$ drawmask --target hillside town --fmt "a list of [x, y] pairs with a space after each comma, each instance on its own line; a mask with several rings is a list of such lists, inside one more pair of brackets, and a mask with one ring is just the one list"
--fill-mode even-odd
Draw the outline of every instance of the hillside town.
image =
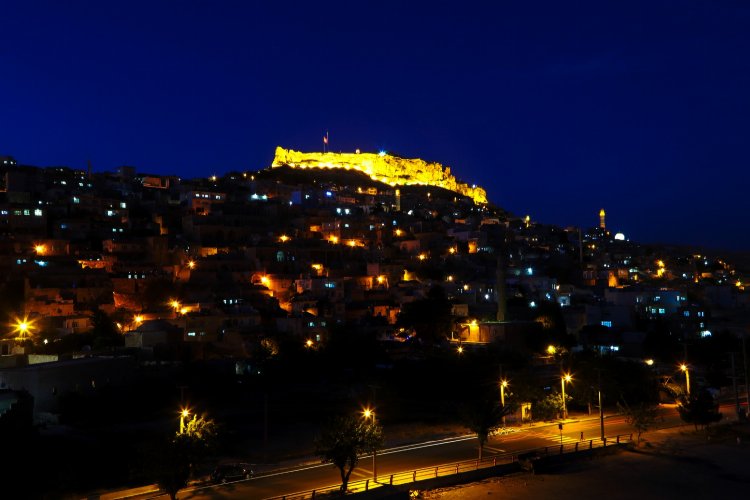
[[[297, 168], [290, 164], [192, 179], [140, 172], [126, 165], [113, 172], [23, 165], [10, 156], [1, 156], [0, 251], [2, 310], [7, 326], [0, 344], [0, 385], [5, 402], [0, 421], [57, 424], [70, 408], [66, 394], [95, 394], [105, 386], [126, 386], [143, 375], [143, 366], [156, 370], [194, 363], [222, 365], [238, 378], [260, 373], [266, 359], [288, 344], [310, 351], [323, 350], [336, 332], [369, 337], [388, 353], [388, 360], [374, 360], [381, 368], [396, 359], [417, 359], [435, 348], [457, 353], [497, 348], [530, 354], [537, 364], [555, 366], [555, 352], [591, 351], [603, 355], [670, 363], [675, 352], [686, 355], [698, 341], [722, 334], [743, 338], [750, 324], [745, 274], [716, 252], [634, 242], [608, 225], [605, 209], [593, 208], [591, 227], [557, 227], [507, 212], [500, 207], [428, 183], [398, 184], [344, 168]], [[172, 382], [174, 397], [180, 396], [179, 386]], [[696, 384], [708, 377], [697, 372]]]

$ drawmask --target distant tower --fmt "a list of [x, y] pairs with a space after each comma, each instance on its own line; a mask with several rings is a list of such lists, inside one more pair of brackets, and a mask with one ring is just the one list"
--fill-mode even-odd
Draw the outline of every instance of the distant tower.
[[605, 216], [606, 216], [605, 212], [606, 211], [602, 208], [599, 213], [600, 223], [599, 225], [601, 229], [606, 229]]
[[401, 198], [400, 189], [396, 189], [395, 192], [395, 211], [401, 212]]

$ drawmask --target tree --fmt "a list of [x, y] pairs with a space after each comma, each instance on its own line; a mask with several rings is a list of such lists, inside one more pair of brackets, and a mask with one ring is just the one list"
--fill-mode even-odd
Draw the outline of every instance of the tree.
[[[542, 420], [552, 420], [562, 413], [563, 409], [562, 393], [551, 393], [545, 397], [536, 401], [534, 400], [532, 413], [535, 419]], [[566, 394], [566, 403], [572, 398]]]
[[658, 418], [658, 408], [652, 404], [646, 403], [640, 403], [632, 406], [623, 401], [617, 405], [626, 418], [626, 422], [636, 430], [637, 434], [637, 444], [640, 444], [642, 434], [654, 426]]
[[511, 413], [511, 407], [507, 405], [503, 406], [498, 403], [496, 399], [486, 397], [475, 400], [472, 405], [465, 410], [464, 415], [465, 422], [468, 429], [476, 434], [479, 441], [479, 460], [482, 461], [483, 449], [489, 437], [490, 433], [499, 427], [502, 421], [502, 417]]
[[442, 287], [435, 285], [428, 292], [427, 297], [404, 304], [398, 318], [399, 325], [415, 329], [417, 340], [427, 344], [437, 344], [446, 340], [451, 332], [452, 326], [451, 305]]
[[316, 454], [321, 457], [323, 463], [331, 463], [339, 469], [342, 482], [340, 491], [345, 493], [352, 471], [357, 467], [359, 455], [367, 451], [376, 449], [381, 446], [383, 441], [382, 428], [371, 420], [367, 420], [353, 416], [335, 418], [325, 426], [315, 442]]
[[92, 326], [91, 332], [95, 348], [114, 346], [123, 344], [123, 339], [116, 324], [108, 314], [100, 309], [96, 309], [91, 316]]
[[161, 451], [159, 459], [156, 464], [157, 482], [166, 492], [172, 500], [175, 500], [180, 489], [186, 487], [191, 474], [194, 469], [195, 463], [205, 456], [215, 443], [217, 435], [217, 428], [214, 421], [203, 416], [194, 416], [193, 419], [188, 420], [184, 428], [176, 433], [173, 438], [166, 442]]
[[719, 412], [718, 403], [707, 390], [700, 390], [689, 395], [685, 394], [681, 395], [678, 399], [678, 411], [683, 422], [694, 424], [696, 430], [701, 426], [705, 426], [707, 432], [711, 423], [718, 422], [724, 416]]

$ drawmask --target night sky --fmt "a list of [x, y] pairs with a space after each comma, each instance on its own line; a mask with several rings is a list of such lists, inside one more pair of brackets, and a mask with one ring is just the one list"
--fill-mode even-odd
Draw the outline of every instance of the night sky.
[[97, 172], [128, 164], [142, 171], [193, 177], [268, 167], [276, 145], [308, 151], [321, 150], [323, 132], [328, 129], [332, 151], [379, 150], [446, 163], [461, 180], [486, 187], [491, 201], [514, 213], [552, 224], [595, 226], [602, 206], [608, 211], [608, 227], [638, 241], [685, 243], [750, 250], [748, 176], [750, 136], [750, 2], [694, 1], [454, 1], [314, 1], [302, 2], [262, 1], [7, 1], [0, 2], [0, 154], [11, 154], [22, 164], [85, 168], [89, 159]]

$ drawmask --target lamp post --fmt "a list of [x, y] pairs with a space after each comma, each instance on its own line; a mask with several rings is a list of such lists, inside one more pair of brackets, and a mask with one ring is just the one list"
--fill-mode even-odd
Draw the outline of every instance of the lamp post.
[[502, 380], [500, 385], [501, 395], [501, 404], [503, 408], [503, 412], [502, 421], [503, 429], [506, 425], [505, 406], [505, 389], [508, 385], [508, 384], [507, 380]]
[[565, 385], [566, 382], [571, 382], [572, 378], [570, 374], [564, 374], [561, 378], [562, 395], [563, 413], [563, 420], [567, 418], [567, 408], [566, 404]]
[[188, 416], [189, 418], [190, 413], [188, 408], [183, 408], [180, 413], [180, 434], [183, 434], [185, 431], [185, 420]]
[[[363, 417], [366, 419], [372, 419], [372, 423], [373, 429], [376, 425], [376, 419], [375, 412], [369, 408], [366, 408], [363, 412]], [[377, 483], [377, 473], [376, 464], [377, 448], [373, 445], [373, 456], [372, 454], [373, 462], [373, 481]]]
[[685, 372], [686, 384], [686, 392], [689, 397], [690, 395], [690, 383], [689, 370], [687, 364], [684, 363], [680, 365], [680, 369]]

